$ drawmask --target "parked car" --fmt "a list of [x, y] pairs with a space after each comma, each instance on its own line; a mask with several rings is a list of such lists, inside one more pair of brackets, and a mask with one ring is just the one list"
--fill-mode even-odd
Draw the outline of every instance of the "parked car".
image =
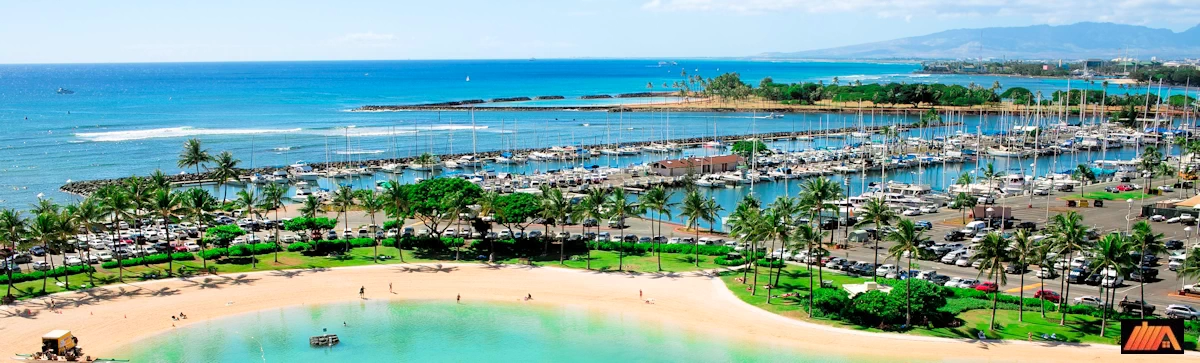
[[1084, 305], [1096, 307], [1100, 307], [1103, 303], [1102, 299], [1096, 296], [1084, 295], [1073, 299], [1073, 305]]
[[956, 242], [965, 240], [968, 234], [958, 230], [954, 230], [956, 231], [951, 231], [945, 234], [944, 239], [946, 241]]
[[105, 262], [114, 260], [114, 256], [113, 256], [112, 252], [108, 251], [109, 250], [105, 250], [103, 251], [99, 251], [96, 255], [99, 259], [101, 261], [105, 261]]
[[1153, 315], [1156, 309], [1156, 306], [1139, 300], [1128, 300], [1126, 301], [1121, 301], [1118, 305], [1122, 312], [1128, 314], [1143, 313], [1146, 315]]
[[1183, 242], [1179, 240], [1166, 240], [1168, 241], [1164, 242], [1164, 246], [1168, 249], [1173, 250], [1182, 249], [1183, 247]]
[[956, 287], [968, 289], [971, 289], [979, 285], [980, 281], [976, 279], [963, 279]]
[[992, 282], [982, 282], [975, 286], [974, 289], [985, 292], [998, 292], [999, 287], [996, 283]]
[[1159, 270], [1147, 267], [1135, 269], [1130, 273], [1130, 280], [1134, 281], [1143, 282], [1147, 282], [1152, 281], [1157, 278]]
[[932, 229], [933, 226], [931, 222], [923, 220], [914, 223], [914, 225], [918, 231], [923, 230], [928, 230]]
[[1041, 299], [1055, 303], [1058, 303], [1061, 299], [1060, 295], [1056, 292], [1051, 290], [1047, 290], [1043, 289], [1044, 290], [1038, 290], [1034, 295], [1034, 299]]
[[83, 265], [85, 264], [83, 260], [77, 256], [68, 256], [65, 258], [63, 263], [67, 266], [78, 266]]
[[891, 264], [884, 264], [875, 270], [875, 276], [883, 277], [890, 273], [893, 273], [899, 271], [899, 267], [895, 265]]
[[29, 249], [29, 253], [33, 255], [34, 256], [40, 257], [44, 256], [47, 252], [45, 248], [44, 247], [39, 245], [40, 246], [34, 246]]
[[1190, 285], [1185, 285], [1181, 290], [1186, 293], [1199, 294], [1200, 294], [1200, 284], [1188, 284]]
[[1155, 214], [1150, 217], [1149, 220], [1153, 222], [1163, 222], [1167, 220], [1168, 219], [1164, 216], [1160, 214]]
[[1179, 304], [1170, 304], [1166, 309], [1165, 315], [1169, 318], [1175, 318], [1191, 320], [1196, 320], [1200, 319], [1200, 310], [1197, 309], [1189, 305]]
[[1016, 263], [1011, 263], [1005, 267], [1005, 273], [1012, 274], [1022, 274], [1028, 271], [1027, 266], [1020, 265]]
[[943, 286], [950, 287], [956, 287], [965, 279], [960, 277], [952, 277], [944, 283]]
[[31, 264], [32, 269], [36, 271], [47, 271], [51, 269], [50, 265], [48, 262], [42, 261], [36, 261]]
[[949, 276], [941, 275], [936, 275], [929, 278], [930, 282], [936, 285], [943, 285], [943, 286], [951, 279]]

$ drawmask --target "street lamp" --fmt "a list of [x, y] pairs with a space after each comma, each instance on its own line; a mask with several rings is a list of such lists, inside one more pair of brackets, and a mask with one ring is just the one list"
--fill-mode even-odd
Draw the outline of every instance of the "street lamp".
[[1127, 231], [1131, 233], [1131, 223], [1132, 217], [1131, 219], [1132, 210], [1131, 212], [1132, 204], [1133, 200], [1131, 198], [1126, 200], [1127, 204], [1127, 214], [1125, 218], [1127, 222]]
[[[1186, 264], [1188, 259], [1187, 254], [1192, 252], [1190, 246], [1190, 235], [1193, 229], [1189, 226], [1184, 228], [1185, 234], [1185, 240], [1183, 264], [1180, 271], [1186, 271]], [[1183, 275], [1180, 275], [1181, 290], [1185, 283]]]
[[[1032, 184], [1031, 183], [1031, 188], [1029, 194], [1029, 201], [1028, 208], [1032, 208], [1033, 201], [1034, 195], [1034, 191], [1036, 188], [1036, 183]], [[1032, 170], [1033, 175], [1035, 179], [1033, 180], [1036, 180], [1036, 164], [1031, 162], [1030, 166]]]
[[991, 228], [993, 223], [992, 218], [992, 214], [995, 210], [991, 207], [986, 208], [986, 216], [988, 223], [988, 227]]

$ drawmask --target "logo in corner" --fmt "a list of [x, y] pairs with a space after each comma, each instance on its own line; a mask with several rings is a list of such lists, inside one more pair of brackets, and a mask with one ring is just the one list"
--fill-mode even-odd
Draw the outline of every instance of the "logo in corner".
[[1176, 319], [1154, 319], [1146, 320], [1133, 319], [1121, 321], [1122, 354], [1183, 354], [1184, 324], [1182, 320]]

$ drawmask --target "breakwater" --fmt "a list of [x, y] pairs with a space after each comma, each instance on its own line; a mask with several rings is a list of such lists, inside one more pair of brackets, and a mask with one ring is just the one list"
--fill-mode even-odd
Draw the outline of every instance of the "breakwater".
[[[830, 129], [733, 135], [713, 137], [694, 137], [665, 140], [665, 142], [675, 143], [685, 146], [695, 146], [714, 140], [728, 143], [749, 138], [758, 138], [766, 141], [794, 139], [803, 136], [812, 136], [816, 137], [843, 134], [861, 130], [854, 127]], [[133, 177], [123, 177], [121, 178], [73, 181], [62, 185], [59, 189], [64, 192], [86, 196], [105, 186], [120, 184]], [[312, 163], [308, 165], [317, 170], [328, 170], [350, 166], [364, 166], [371, 168], [380, 168], [389, 164], [406, 164], [412, 162], [415, 157], [403, 157], [401, 158], [385, 158], [357, 161], [352, 165], [342, 162]], [[211, 172], [204, 171], [199, 174], [186, 174], [168, 175], [167, 179], [173, 184], [181, 186], [199, 183], [215, 183], [216, 179]], [[586, 149], [605, 147], [623, 147], [632, 146], [637, 147], [664, 142], [663, 140], [627, 142], [604, 144], [584, 144], [579, 147]], [[239, 169], [239, 175], [247, 176], [255, 174], [268, 175], [276, 171], [287, 171], [287, 166], [268, 166], [255, 168]], [[509, 150], [493, 150], [474, 153], [462, 153], [439, 155], [444, 160], [455, 159], [461, 156], [474, 155], [478, 158], [493, 158]], [[549, 151], [549, 147], [543, 148], [527, 148], [512, 150], [515, 154], [524, 154], [532, 152]], [[954, 122], [930, 124], [930, 128], [954, 126], [959, 124]], [[875, 132], [883, 130], [886, 126], [864, 127], [864, 131]]]

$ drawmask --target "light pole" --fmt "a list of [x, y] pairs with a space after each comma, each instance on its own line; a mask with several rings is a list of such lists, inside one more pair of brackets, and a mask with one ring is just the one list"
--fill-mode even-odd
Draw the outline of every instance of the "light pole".
[[[1032, 210], [1032, 206], [1034, 197], [1034, 192], [1036, 189], [1036, 183], [1032, 183], [1029, 195], [1029, 199], [1028, 208]], [[1036, 180], [1036, 164], [1031, 162], [1030, 166], [1035, 180]], [[1050, 183], [1053, 185], [1053, 182]]]
[[992, 214], [995, 210], [991, 207], [986, 208], [986, 216], [988, 223], [988, 227], [992, 229], [992, 225], [993, 221], [992, 218]]
[[1131, 233], [1131, 219], [1132, 221], [1131, 214], [1132, 204], [1133, 200], [1131, 198], [1126, 200], [1127, 204], [1127, 214], [1125, 218], [1127, 222], [1127, 227], [1126, 229], [1128, 233]]
[[[1192, 248], [1190, 246], [1190, 235], [1192, 231], [1192, 227], [1189, 226], [1184, 228], [1185, 234], [1185, 240], [1183, 265], [1179, 271], [1186, 271], [1186, 265], [1188, 257], [1187, 254], [1192, 252]], [[1179, 274], [1181, 286], [1181, 292], [1185, 283], [1184, 278], [1182, 274]]]

